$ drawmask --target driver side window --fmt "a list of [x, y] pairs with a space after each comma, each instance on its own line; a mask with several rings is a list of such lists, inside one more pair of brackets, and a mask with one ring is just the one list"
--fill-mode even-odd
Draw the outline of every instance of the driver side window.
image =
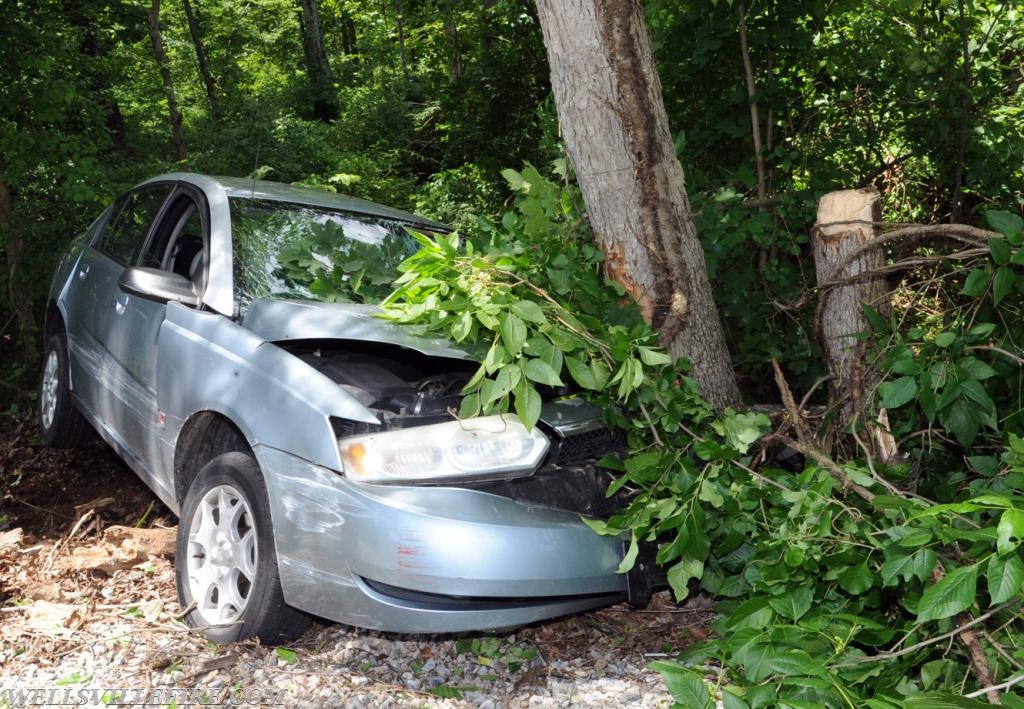
[[172, 202], [150, 240], [140, 259], [140, 265], [164, 270], [179, 274], [191, 280], [197, 292], [202, 292], [205, 286], [207, 258], [205, 245], [202, 213], [197, 203], [188, 195], [181, 195]]

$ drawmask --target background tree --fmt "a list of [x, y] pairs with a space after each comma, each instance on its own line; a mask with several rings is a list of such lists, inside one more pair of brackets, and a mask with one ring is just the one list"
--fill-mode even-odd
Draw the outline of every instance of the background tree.
[[314, 97], [313, 106], [313, 113], [319, 120], [328, 121], [337, 118], [339, 114], [336, 95], [332, 85], [332, 77], [329, 60], [325, 49], [317, 0], [298, 0], [302, 12], [299, 19], [307, 70], [312, 85]]

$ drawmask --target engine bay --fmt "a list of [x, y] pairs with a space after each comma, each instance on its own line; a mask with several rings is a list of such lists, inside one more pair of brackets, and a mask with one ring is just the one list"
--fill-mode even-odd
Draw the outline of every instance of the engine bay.
[[[339, 437], [406, 428], [451, 420], [456, 417], [462, 397], [461, 391], [476, 370], [476, 362], [425, 355], [401, 346], [382, 343], [331, 340], [277, 343], [333, 381], [376, 415], [381, 423], [377, 425], [334, 419], [335, 432]], [[459, 483], [460, 487], [477, 489], [526, 503], [543, 505], [595, 517], [607, 517], [624, 504], [630, 494], [626, 489], [610, 497], [605, 494], [615, 475], [597, 463], [606, 453], [621, 454], [625, 452], [625, 441], [620, 432], [608, 430], [597, 417], [587, 426], [568, 429], [543, 421], [537, 423], [551, 441], [551, 449], [544, 463], [533, 476], [501, 481]]]

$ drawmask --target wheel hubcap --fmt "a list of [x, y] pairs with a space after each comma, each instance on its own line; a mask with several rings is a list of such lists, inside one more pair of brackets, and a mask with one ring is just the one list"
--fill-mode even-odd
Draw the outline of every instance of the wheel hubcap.
[[59, 380], [59, 359], [55, 350], [51, 350], [46, 359], [42, 381], [40, 405], [41, 409], [42, 421], [44, 428], [49, 428], [53, 423], [56, 409]]
[[187, 569], [189, 591], [203, 620], [212, 625], [230, 624], [237, 621], [249, 603], [257, 568], [257, 543], [252, 511], [246, 498], [235, 488], [229, 485], [220, 485], [209, 490], [202, 498], [189, 523]]

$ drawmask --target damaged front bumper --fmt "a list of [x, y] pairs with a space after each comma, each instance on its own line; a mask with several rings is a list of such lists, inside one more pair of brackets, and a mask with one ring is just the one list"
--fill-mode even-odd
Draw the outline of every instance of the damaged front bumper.
[[584, 525], [577, 514], [521, 502], [477, 490], [446, 487], [370, 485], [351, 482], [340, 475], [279, 450], [257, 445], [254, 451], [264, 472], [271, 508], [280, 577], [286, 603], [311, 614], [361, 627], [400, 632], [451, 632], [505, 628], [611, 604], [627, 597], [627, 576], [615, 572], [624, 556], [622, 538], [598, 535]]

